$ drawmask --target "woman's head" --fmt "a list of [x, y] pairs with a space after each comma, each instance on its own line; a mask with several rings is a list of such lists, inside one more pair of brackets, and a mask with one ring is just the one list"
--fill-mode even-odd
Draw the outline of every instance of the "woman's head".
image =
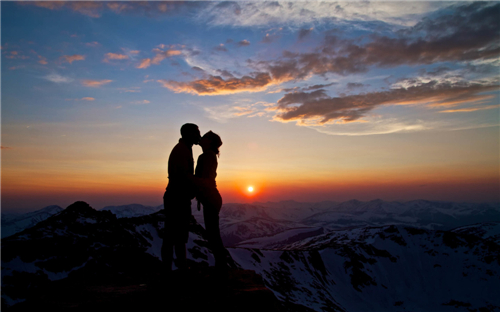
[[219, 155], [219, 148], [222, 144], [221, 138], [216, 134], [211, 131], [209, 131], [205, 134], [204, 134], [200, 141], [200, 144], [202, 147], [212, 151], [216, 154]]

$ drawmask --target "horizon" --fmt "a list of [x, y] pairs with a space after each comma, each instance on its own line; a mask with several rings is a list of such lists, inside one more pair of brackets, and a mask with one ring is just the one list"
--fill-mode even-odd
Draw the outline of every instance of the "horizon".
[[[498, 41], [500, 37], [500, 3], [496, 2], [289, 2], [166, 2], [1, 2], [1, 211], [29, 212], [51, 205], [67, 206], [80, 199], [96, 209], [139, 202], [147, 207], [161, 202], [167, 182], [168, 155], [180, 137], [180, 127], [185, 123], [197, 123], [202, 135], [210, 130], [220, 135], [223, 142], [217, 172], [217, 184], [224, 203], [275, 202], [293, 200], [297, 202], [334, 202], [383, 200], [405, 202], [415, 200], [500, 203], [500, 57]], [[193, 145], [194, 164], [202, 148]]]
[[[312, 201], [306, 202], [302, 201], [290, 200], [270, 201], [262, 202], [257, 201], [253, 202], [233, 202], [223, 203], [223, 205], [255, 205], [270, 204], [291, 202], [301, 204], [319, 204], [324, 203], [341, 204], [356, 201], [354, 202], [367, 203], [381, 201], [387, 203], [393, 203], [406, 204], [410, 202], [424, 202], [443, 203], [466, 204], [500, 204], [500, 201], [488, 201], [478, 202], [435, 200], [422, 199], [402, 200], [384, 200], [380, 199], [364, 200], [353, 199], [343, 201], [335, 201], [331, 200], [317, 201], [316, 202]], [[82, 200], [77, 200], [69, 204], [61, 206], [57, 204], [50, 205], [38, 208], [23, 210], [10, 210], [4, 211], [2, 208], [2, 214], [10, 214], [14, 215], [18, 214], [22, 214], [39, 211], [49, 207], [56, 206], [64, 209], [77, 202], [87, 202]], [[89, 204], [90, 207], [96, 210], [102, 210], [109, 207], [118, 207], [135, 205], [139, 205], [145, 207], [149, 207], [156, 208], [163, 205], [163, 203], [156, 205], [147, 205], [135, 202], [133, 203], [114, 205], [108, 205], [100, 207], [95, 207]], [[194, 199], [191, 204], [194, 205], [195, 201]]]

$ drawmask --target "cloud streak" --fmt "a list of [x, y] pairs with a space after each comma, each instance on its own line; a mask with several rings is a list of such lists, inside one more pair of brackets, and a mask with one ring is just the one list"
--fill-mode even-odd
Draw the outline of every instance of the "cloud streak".
[[86, 57], [83, 55], [79, 55], [75, 54], [75, 55], [68, 56], [70, 55], [64, 55], [60, 57], [60, 60], [63, 62], [67, 62], [71, 64], [75, 61], [80, 61], [85, 60]]
[[231, 78], [225, 79], [219, 76], [214, 76], [210, 75], [207, 79], [200, 79], [189, 82], [180, 82], [169, 80], [156, 80], [165, 87], [177, 93], [188, 93], [200, 95], [211, 95], [232, 94], [242, 92], [257, 92], [265, 90], [269, 86], [276, 83], [268, 73], [257, 73], [251, 76], [244, 76], [240, 78]]
[[83, 80], [81, 81], [82, 85], [83, 85], [87, 87], [96, 87], [94, 88], [100, 87], [103, 85], [107, 84], [113, 81], [114, 80]]
[[45, 79], [55, 83], [69, 83], [73, 81], [73, 79], [69, 77], [62, 76], [56, 73], [53, 73], [43, 77]]
[[274, 117], [275, 121], [286, 122], [295, 121], [299, 124], [309, 123], [318, 125], [335, 122], [341, 123], [359, 121], [371, 110], [384, 105], [413, 105], [422, 104], [431, 107], [455, 106], [460, 103], [468, 103], [485, 100], [481, 93], [494, 91], [500, 88], [498, 81], [488, 83], [472, 82], [442, 83], [435, 80], [406, 88], [399, 88], [386, 91], [336, 97], [329, 97], [324, 90], [317, 90], [309, 93], [305, 92], [296, 92], [285, 94], [273, 108], [278, 112]]
[[182, 54], [182, 51], [179, 50], [171, 49], [164, 51], [158, 48], [153, 49], [153, 50], [156, 54], [152, 59], [150, 58], [142, 59], [140, 63], [135, 67], [139, 69], [143, 69], [147, 68], [152, 65], [158, 65], [166, 58]]
[[129, 59], [129, 56], [124, 54], [116, 53], [106, 53], [104, 58], [102, 62], [109, 63], [110, 60], [124, 60]]

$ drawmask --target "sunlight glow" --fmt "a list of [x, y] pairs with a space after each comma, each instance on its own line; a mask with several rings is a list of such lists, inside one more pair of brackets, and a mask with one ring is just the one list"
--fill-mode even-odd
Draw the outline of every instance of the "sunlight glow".
[[248, 189], [249, 192], [253, 192], [254, 190], [255, 189], [251, 186], [249, 186]]

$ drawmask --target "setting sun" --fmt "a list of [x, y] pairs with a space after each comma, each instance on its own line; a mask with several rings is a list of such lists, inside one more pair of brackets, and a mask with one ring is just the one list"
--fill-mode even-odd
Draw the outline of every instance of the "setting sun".
[[254, 190], [255, 189], [251, 186], [249, 186], [248, 189], [249, 192], [253, 192]]

